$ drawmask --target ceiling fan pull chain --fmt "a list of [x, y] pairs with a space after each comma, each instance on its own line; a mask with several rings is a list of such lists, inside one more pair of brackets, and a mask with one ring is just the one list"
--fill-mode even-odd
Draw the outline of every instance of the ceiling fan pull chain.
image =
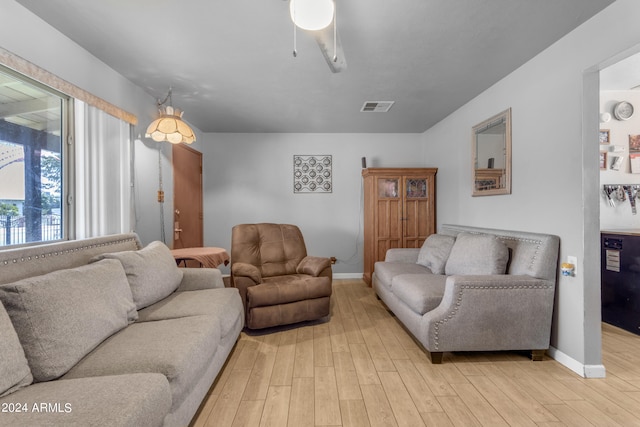
[[334, 50], [333, 63], [337, 62], [337, 10], [337, 0], [334, 0], [334, 12], [333, 23], [333, 27]]
[[[297, 28], [296, 30], [297, 25], [295, 24], [295, 20], [292, 20], [293, 24], [293, 50], [293, 57], [296, 58], [297, 56]], [[295, 3], [293, 3], [294, 11], [294, 17], [295, 15]]]

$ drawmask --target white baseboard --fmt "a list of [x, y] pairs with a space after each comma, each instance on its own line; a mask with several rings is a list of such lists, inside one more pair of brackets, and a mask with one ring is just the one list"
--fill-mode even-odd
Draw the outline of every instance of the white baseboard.
[[333, 273], [333, 275], [332, 275], [334, 279], [362, 279], [363, 275], [362, 271], [359, 273]]
[[549, 347], [548, 353], [552, 358], [577, 374], [584, 378], [606, 378], [606, 370], [604, 365], [585, 365], [572, 358], [564, 353], [553, 347]]
[[605, 378], [606, 376], [606, 370], [604, 365], [600, 364], [601, 365], [585, 365], [584, 369], [585, 373], [584, 377], [587, 378]]

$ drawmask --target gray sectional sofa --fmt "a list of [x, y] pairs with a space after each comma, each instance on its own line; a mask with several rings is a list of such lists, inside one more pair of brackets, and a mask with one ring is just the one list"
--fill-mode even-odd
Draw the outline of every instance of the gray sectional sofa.
[[432, 363], [441, 363], [443, 352], [521, 350], [532, 351], [533, 360], [539, 360], [549, 346], [558, 264], [559, 237], [553, 235], [452, 225], [444, 225], [439, 233], [430, 236], [420, 249], [389, 249], [384, 262], [375, 263], [372, 283], [378, 296], [430, 354]]
[[234, 346], [244, 325], [244, 309], [237, 289], [224, 287], [220, 271], [216, 269], [178, 269], [168, 247], [157, 241], [143, 248], [134, 233], [0, 251], [0, 426], [185, 426], [189, 424]]

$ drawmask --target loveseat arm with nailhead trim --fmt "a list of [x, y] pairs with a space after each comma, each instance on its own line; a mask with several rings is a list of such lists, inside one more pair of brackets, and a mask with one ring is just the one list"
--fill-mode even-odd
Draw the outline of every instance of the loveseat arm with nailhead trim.
[[549, 345], [555, 286], [553, 282], [524, 275], [482, 275], [478, 276], [447, 276], [444, 296], [439, 306], [423, 315], [420, 340], [430, 352], [466, 351], [534, 350], [547, 349]]

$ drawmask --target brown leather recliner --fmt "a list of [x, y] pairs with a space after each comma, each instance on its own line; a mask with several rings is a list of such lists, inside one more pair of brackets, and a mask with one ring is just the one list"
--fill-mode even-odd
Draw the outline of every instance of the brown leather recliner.
[[231, 285], [239, 289], [245, 307], [246, 327], [256, 329], [322, 318], [330, 314], [330, 298], [332, 291], [332, 277], [331, 262], [329, 258], [307, 256], [306, 248], [302, 234], [297, 226], [285, 224], [260, 223], [235, 225], [232, 230], [231, 259]]

